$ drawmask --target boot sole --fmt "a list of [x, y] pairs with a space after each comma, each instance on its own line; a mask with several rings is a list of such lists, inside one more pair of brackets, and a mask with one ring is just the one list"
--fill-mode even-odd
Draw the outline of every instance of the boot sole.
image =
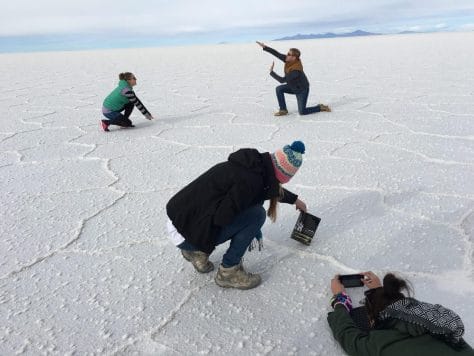
[[246, 290], [255, 288], [261, 284], [261, 279], [258, 284], [254, 285], [246, 286], [236, 286], [228, 282], [224, 282], [220, 281], [216, 278], [215, 279], [215, 283], [219, 286], [223, 288], [233, 288], [242, 290]]

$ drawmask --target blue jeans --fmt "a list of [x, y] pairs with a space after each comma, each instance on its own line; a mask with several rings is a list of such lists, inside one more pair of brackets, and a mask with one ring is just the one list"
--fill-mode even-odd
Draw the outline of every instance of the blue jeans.
[[[229, 240], [230, 240], [230, 245], [223, 257], [222, 263], [223, 267], [229, 267], [237, 265], [241, 262], [241, 260], [252, 240], [256, 237], [264, 223], [266, 218], [266, 212], [262, 205], [255, 205], [242, 212], [228, 225], [222, 228], [216, 239], [216, 245], [219, 245]], [[177, 246], [182, 250], [194, 251], [198, 250], [193, 245], [186, 241]]]
[[[132, 125], [132, 121], [129, 118], [134, 108], [134, 104], [132, 103], [128, 103], [119, 111], [114, 111], [107, 113], [103, 113], [104, 116], [110, 120], [103, 120], [106, 124], [111, 125], [116, 125], [124, 127], [129, 127]], [[124, 114], [121, 113], [121, 111], [124, 111]]]
[[287, 110], [284, 94], [295, 94], [297, 98], [298, 111], [300, 115], [305, 115], [320, 112], [320, 107], [319, 105], [312, 107], [306, 107], [309, 93], [309, 88], [301, 93], [296, 94], [291, 90], [288, 84], [284, 84], [276, 87], [276, 94], [279, 105], [280, 110]]

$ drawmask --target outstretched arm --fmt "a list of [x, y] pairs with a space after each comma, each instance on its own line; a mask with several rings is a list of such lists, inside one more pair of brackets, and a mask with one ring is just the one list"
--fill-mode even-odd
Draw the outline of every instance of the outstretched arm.
[[286, 56], [283, 54], [282, 54], [270, 47], [261, 42], [257, 41], [256, 42], [257, 44], [262, 47], [264, 51], [268, 52], [276, 57], [282, 61], [285, 62]]
[[154, 118], [153, 117], [140, 100], [135, 94], [133, 90], [129, 90], [124, 93], [124, 94], [130, 102], [134, 104], [146, 118], [150, 120]]

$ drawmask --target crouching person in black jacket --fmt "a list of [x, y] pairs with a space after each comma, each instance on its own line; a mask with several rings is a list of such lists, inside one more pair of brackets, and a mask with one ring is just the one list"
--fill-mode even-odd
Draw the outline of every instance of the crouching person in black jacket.
[[[262, 153], [250, 148], [241, 149], [229, 155], [228, 161], [217, 164], [201, 175], [171, 198], [166, 207], [168, 218], [168, 231], [173, 242], [179, 247], [184, 258], [191, 263], [199, 273], [208, 273], [214, 269], [214, 265], [209, 260], [209, 256], [216, 246], [230, 240], [230, 245], [224, 256], [214, 281], [220, 286], [242, 289], [254, 288], [261, 283], [260, 275], [246, 272], [242, 265], [242, 257], [254, 238], [261, 239], [261, 230], [267, 215], [275, 222], [277, 202], [295, 204], [297, 209], [306, 211], [306, 205], [296, 195], [281, 187], [281, 184], [288, 182], [302, 164], [302, 154], [306, 151], [303, 142], [296, 141], [291, 145], [287, 145], [273, 153]], [[266, 214], [263, 206], [264, 200], [271, 200]]]

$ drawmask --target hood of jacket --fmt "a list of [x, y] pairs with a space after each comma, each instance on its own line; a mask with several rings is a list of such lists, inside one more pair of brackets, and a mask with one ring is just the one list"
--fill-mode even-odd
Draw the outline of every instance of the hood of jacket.
[[427, 333], [444, 340], [451, 345], [459, 345], [462, 341], [462, 336], [464, 333], [464, 325], [460, 317], [453, 311], [438, 304], [432, 304], [419, 301], [413, 298], [407, 297], [399, 300], [387, 306], [378, 316], [378, 320], [384, 321], [395, 320], [400, 322], [395, 324], [396, 328], [400, 328], [411, 335], [416, 336]]
[[230, 154], [227, 160], [232, 163], [250, 170], [260, 172], [263, 170], [262, 163], [262, 157], [258, 150], [250, 148], [244, 148]]
[[243, 148], [229, 155], [228, 161], [236, 165], [250, 170], [262, 176], [264, 193], [264, 198], [267, 199], [280, 195], [280, 184], [275, 175], [273, 166], [269, 152], [261, 153], [255, 149], [249, 148]]

